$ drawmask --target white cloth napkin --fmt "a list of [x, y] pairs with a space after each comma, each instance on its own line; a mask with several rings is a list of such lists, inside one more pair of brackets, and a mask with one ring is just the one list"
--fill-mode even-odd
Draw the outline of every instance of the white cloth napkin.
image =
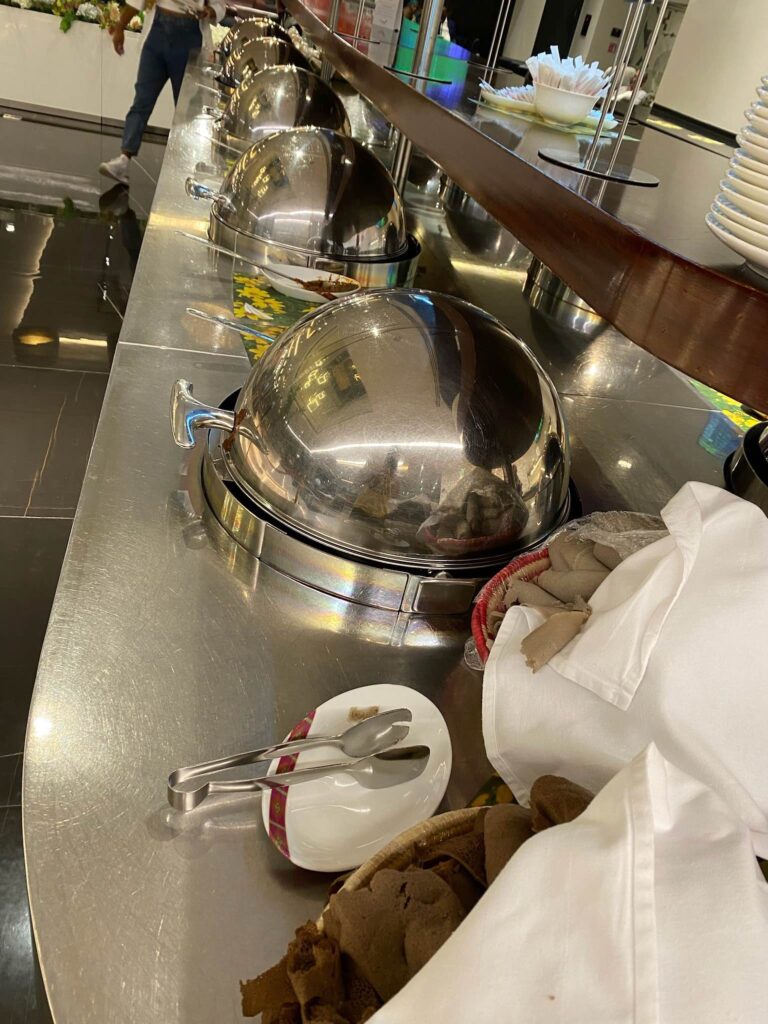
[[719, 792], [755, 833], [759, 852], [768, 855], [768, 634], [768, 518], [755, 506], [716, 487], [689, 482], [661, 512], [671, 534], [628, 558], [613, 572], [592, 597], [593, 614], [581, 635], [533, 676], [520, 652], [521, 639], [542, 620], [536, 609], [515, 607], [505, 617], [484, 674], [483, 729], [488, 757], [520, 801], [527, 804], [532, 781], [548, 772], [564, 775], [596, 791], [651, 741], [657, 744], [662, 754]]
[[765, 1024], [768, 1014], [768, 891], [756, 863], [748, 831], [717, 794], [670, 765], [652, 745], [612, 780], [576, 821], [546, 830], [524, 844], [456, 932], [405, 988], [371, 1018], [371, 1024], [460, 1024], [483, 1021], [524, 1024]]

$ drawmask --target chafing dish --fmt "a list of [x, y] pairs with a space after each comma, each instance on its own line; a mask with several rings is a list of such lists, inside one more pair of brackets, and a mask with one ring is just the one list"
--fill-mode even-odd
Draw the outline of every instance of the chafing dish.
[[218, 49], [221, 60], [225, 60], [226, 58], [238, 44], [256, 38], [272, 37], [290, 41], [289, 35], [275, 20], [263, 17], [255, 17], [236, 22], [222, 41]]
[[186, 381], [177, 383], [172, 399], [173, 437], [182, 448], [195, 446], [195, 432], [204, 427], [220, 428], [226, 434], [219, 453], [231, 477], [262, 513], [288, 530], [290, 535], [327, 551], [373, 565], [423, 572], [450, 571], [488, 575], [513, 555], [541, 542], [568, 514], [569, 450], [560, 404], [553, 385], [527, 346], [487, 313], [457, 298], [430, 292], [388, 289], [337, 300], [306, 316], [284, 334], [253, 369], [231, 412], [196, 402]]
[[420, 251], [418, 243], [406, 231], [403, 205], [390, 175], [374, 154], [350, 137], [326, 128], [299, 128], [269, 136], [251, 147], [236, 163], [217, 192], [189, 179], [186, 186], [191, 196], [212, 198], [209, 234], [211, 241], [258, 263], [275, 263], [314, 266], [353, 278], [364, 287], [412, 284]]
[[309, 64], [302, 54], [288, 41], [271, 37], [264, 37], [250, 40], [235, 47], [224, 62], [221, 73], [218, 77], [219, 88], [224, 96], [231, 96], [237, 86], [251, 75], [266, 68], [285, 65], [290, 65], [309, 70]]
[[330, 86], [312, 72], [292, 66], [281, 66], [265, 69], [250, 76], [237, 87], [230, 99], [224, 112], [216, 121], [214, 137], [228, 147], [243, 151], [266, 136], [278, 131], [305, 126], [325, 127], [349, 134], [350, 128], [344, 105]]

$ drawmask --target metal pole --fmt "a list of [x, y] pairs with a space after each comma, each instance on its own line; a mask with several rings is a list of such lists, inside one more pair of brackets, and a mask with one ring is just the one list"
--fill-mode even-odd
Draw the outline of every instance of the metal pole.
[[356, 41], [360, 38], [361, 30], [365, 7], [365, 0], [359, 0], [356, 20], [353, 32]]
[[[444, 0], [426, 0], [422, 15], [415, 51], [413, 73], [428, 79], [435, 42], [439, 32]], [[406, 185], [412, 150], [412, 142], [400, 132], [395, 151], [392, 169], [392, 175], [398, 191], [402, 194]], [[415, 80], [414, 89], [422, 91], [426, 88], [426, 81]]]
[[616, 61], [606, 95], [603, 99], [600, 116], [596, 127], [595, 132], [584, 159], [585, 166], [590, 167], [593, 163], [596, 156], [603, 127], [608, 114], [609, 104], [618, 88], [623, 75], [624, 55], [632, 29], [632, 25], [643, 5], [643, 0], [628, 0], [628, 7]]
[[[620, 147], [626, 134], [630, 118], [641, 84], [649, 63], [651, 54], [657, 40], [661, 27], [663, 18], [670, 0], [662, 0], [655, 26], [635, 82], [630, 98], [627, 112], [623, 120], [615, 142], [612, 154], [607, 169], [608, 173], [612, 172], [615, 165]], [[598, 201], [602, 199], [607, 181], [601, 187], [599, 192]]]
[[[335, 34], [337, 26], [338, 16], [340, 4], [340, 0], [331, 0], [331, 5], [329, 13], [328, 28]], [[329, 60], [324, 55], [321, 65], [321, 78], [326, 82], [330, 82], [333, 74], [333, 67]]]
[[492, 75], [496, 68], [500, 51], [504, 41], [504, 29], [506, 25], [512, 0], [502, 0], [502, 2], [489, 51], [488, 60], [484, 68], [483, 77], [490, 82], [489, 75]]
[[621, 89], [624, 73], [629, 66], [633, 48], [641, 27], [642, 22], [646, 7], [653, 6], [656, 0], [641, 0], [631, 27], [630, 34], [624, 56], [622, 68], [621, 77], [618, 82], [609, 109], [609, 114], [613, 115]]

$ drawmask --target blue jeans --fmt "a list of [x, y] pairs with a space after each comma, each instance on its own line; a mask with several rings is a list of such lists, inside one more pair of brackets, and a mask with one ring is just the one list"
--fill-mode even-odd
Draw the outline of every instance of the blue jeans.
[[138, 70], [134, 100], [126, 118], [122, 140], [122, 151], [131, 156], [138, 153], [142, 137], [157, 100], [166, 82], [170, 79], [175, 103], [177, 102], [190, 50], [201, 48], [202, 39], [199, 23], [196, 18], [171, 15], [157, 7], [149, 34], [142, 48]]

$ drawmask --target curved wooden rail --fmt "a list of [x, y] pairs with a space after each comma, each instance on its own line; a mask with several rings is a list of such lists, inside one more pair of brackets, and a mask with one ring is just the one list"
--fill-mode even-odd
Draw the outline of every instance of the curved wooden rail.
[[343, 77], [505, 227], [600, 314], [635, 343], [681, 371], [757, 409], [768, 410], [768, 294], [688, 260], [645, 237], [481, 133], [477, 129], [384, 70], [334, 34], [299, 0], [282, 1]]

